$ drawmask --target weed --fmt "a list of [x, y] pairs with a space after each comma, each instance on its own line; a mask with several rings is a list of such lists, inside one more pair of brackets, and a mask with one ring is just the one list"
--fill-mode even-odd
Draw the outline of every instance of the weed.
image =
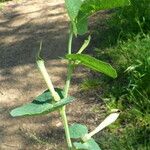
[[150, 1], [148, 0], [130, 0], [130, 3], [132, 3], [128, 6], [126, 6], [122, 9], [117, 9], [117, 13], [115, 14], [111, 24], [114, 26], [112, 27], [118, 28], [121, 32], [122, 36], [126, 36], [128, 34], [136, 34], [140, 32], [141, 33], [147, 33], [150, 29]]
[[[99, 96], [105, 103], [108, 109], [112, 109], [117, 108], [123, 111], [120, 116], [119, 122], [115, 127], [111, 126], [109, 129], [112, 133], [106, 131], [104, 134], [99, 136], [97, 140], [102, 148], [108, 150], [128, 150], [146, 150], [150, 149], [149, 133], [150, 103], [150, 38], [149, 34], [150, 26], [150, 1], [146, 0], [131, 0], [131, 5], [125, 7], [122, 9], [118, 8], [113, 11], [115, 12], [109, 22], [109, 29], [107, 29], [107, 33], [99, 32], [98, 33], [96, 38], [98, 42], [102, 40], [102, 46], [98, 46], [102, 49], [95, 49], [96, 57], [105, 60], [109, 60], [117, 70], [118, 74], [118, 78], [113, 81], [107, 78], [102, 75], [97, 81], [103, 88], [103, 96]], [[117, 129], [119, 125], [122, 127], [118, 129], [118, 132], [113, 133], [113, 128]], [[101, 38], [100, 35], [105, 35], [105, 37]], [[93, 79], [92, 78], [90, 82], [91, 84]], [[108, 143], [104, 142], [107, 141]]]
[[[150, 146], [150, 142], [149, 137], [150, 129], [146, 126], [135, 126], [137, 127], [129, 126], [131, 127], [126, 127], [123, 131], [118, 129], [118, 132], [115, 132], [111, 133], [107, 131], [103, 132], [101, 136], [97, 138], [100, 145], [103, 149], [108, 150], [141, 150], [149, 150]], [[106, 140], [107, 142], [107, 143], [105, 142]]]
[[[81, 54], [89, 44], [90, 38], [84, 42], [82, 46], [76, 54], [72, 54], [72, 45], [73, 37], [79, 35], [83, 34], [87, 32], [88, 22], [88, 16], [100, 10], [105, 9], [110, 9], [116, 7], [125, 6], [123, 5], [128, 4], [128, 0], [113, 0], [108, 2], [106, 1], [85, 0], [87, 1], [79, 0], [65, 0], [65, 3], [70, 20], [70, 29], [68, 44], [68, 51], [65, 57], [68, 61], [67, 72], [67, 76], [66, 83], [63, 89], [58, 88], [54, 88], [53, 84], [49, 75], [45, 67], [44, 61], [41, 57], [40, 53], [42, 48], [42, 43], [41, 41], [39, 52], [38, 50], [37, 60], [36, 60], [38, 68], [47, 86], [48, 90], [45, 91], [32, 101], [32, 102], [19, 107], [11, 111], [11, 115], [14, 117], [23, 116], [30, 116], [41, 115], [49, 113], [53, 111], [59, 111], [63, 124], [65, 131], [66, 138], [68, 149], [73, 149], [73, 148], [77, 149], [96, 150], [100, 150], [100, 148], [92, 137], [97, 133], [107, 126], [115, 121], [119, 117], [119, 112], [114, 112], [109, 115], [102, 123], [91, 132], [89, 134], [87, 127], [84, 125], [76, 124], [72, 125], [69, 129], [66, 113], [66, 109], [65, 105], [70, 103], [75, 99], [68, 95], [71, 80], [72, 76], [72, 72], [74, 71], [74, 67], [80, 64], [85, 66], [91, 69], [102, 73], [110, 77], [114, 78], [118, 77], [117, 76], [116, 70], [109, 64], [99, 60], [95, 58], [85, 54]], [[76, 142], [72, 143], [71, 138], [76, 139]]]
[[97, 77], [97, 79], [85, 79], [81, 85], [81, 90], [86, 91], [93, 89], [97, 89], [100, 85], [100, 81]]
[[[150, 119], [150, 61], [149, 63], [150, 55], [150, 39], [149, 35], [142, 37], [139, 35], [125, 42], [123, 41], [118, 43], [117, 47], [107, 49], [103, 52], [97, 49], [95, 51], [99, 54], [96, 56], [104, 59], [109, 58], [113, 63], [113, 64], [117, 69], [118, 73], [118, 77], [115, 81], [111, 81], [103, 76], [99, 79], [101, 83], [105, 88], [103, 96], [105, 98], [102, 98], [106, 104], [109, 109], [117, 108], [123, 111], [119, 121], [122, 127], [123, 133], [117, 135], [121, 141], [117, 143], [118, 137], [116, 140], [115, 144], [114, 144], [115, 138], [113, 138], [112, 144], [116, 145], [111, 149], [115, 150], [119, 145], [119, 149], [137, 149], [141, 150], [149, 148], [148, 142], [145, 137], [148, 136], [149, 140], [149, 129], [148, 125], [150, 124], [149, 117]], [[139, 141], [142, 141], [141, 145]]]

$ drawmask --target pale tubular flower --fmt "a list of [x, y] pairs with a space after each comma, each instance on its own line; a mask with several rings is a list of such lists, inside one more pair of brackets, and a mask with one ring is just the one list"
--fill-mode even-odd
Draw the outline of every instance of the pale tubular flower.
[[119, 112], [115, 112], [113, 113], [112, 113], [104, 119], [104, 121], [100, 123], [101, 124], [97, 127], [91, 132], [83, 136], [82, 139], [84, 142], [88, 140], [94, 135], [99, 132], [106, 127], [116, 121], [119, 116], [120, 113]]

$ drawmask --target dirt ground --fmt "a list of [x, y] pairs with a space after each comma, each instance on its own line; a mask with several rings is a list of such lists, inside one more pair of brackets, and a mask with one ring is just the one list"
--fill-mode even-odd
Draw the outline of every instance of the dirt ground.
[[[40, 149], [45, 150], [66, 150], [66, 145], [64, 141], [64, 132], [58, 113], [54, 113], [43, 116], [18, 118], [12, 118], [9, 113], [11, 109], [22, 104], [30, 101], [37, 95], [46, 89], [45, 84], [35, 64], [35, 56], [39, 47], [39, 43], [42, 39], [43, 43], [42, 54], [46, 61], [46, 66], [52, 78], [53, 82], [56, 87], [63, 87], [66, 75], [66, 62], [58, 57], [63, 57], [67, 47], [68, 29], [68, 20], [64, 6], [64, 0], [22, 0], [18, 1], [8, 2], [0, 12], [0, 150], [36, 150]], [[84, 123], [91, 129], [99, 123], [101, 116], [100, 112], [103, 113], [104, 109], [98, 102], [98, 100], [94, 98], [93, 93], [86, 95], [79, 91], [79, 87], [78, 85], [84, 78], [88, 72], [87, 70], [78, 68], [74, 74], [70, 91], [71, 95], [77, 97], [76, 101], [68, 106], [67, 109], [69, 124], [76, 122]], [[82, 40], [77, 38], [73, 47], [76, 51]], [[96, 105], [99, 110], [99, 112], [94, 111]]]

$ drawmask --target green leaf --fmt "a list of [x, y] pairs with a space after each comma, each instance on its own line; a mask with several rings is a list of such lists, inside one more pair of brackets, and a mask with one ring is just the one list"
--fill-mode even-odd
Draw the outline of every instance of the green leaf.
[[76, 33], [80, 35], [82, 35], [88, 31], [88, 18], [81, 18], [83, 19], [78, 18], [77, 20], [76, 27]]
[[86, 126], [81, 124], [73, 123], [75, 124], [73, 124], [69, 127], [70, 135], [71, 138], [80, 138], [89, 132], [88, 131], [88, 130]]
[[57, 102], [54, 102], [52, 98], [51, 94], [49, 90], [47, 90], [40, 95], [36, 98], [30, 103], [28, 103], [24, 105], [14, 109], [10, 112], [11, 116], [15, 117], [22, 116], [30, 116], [46, 114], [53, 111], [57, 110], [63, 106], [73, 101], [75, 99], [72, 97], [63, 98], [63, 90], [58, 88], [55, 88], [56, 92], [58, 93], [61, 98], [61, 100]]
[[71, 21], [74, 21], [77, 16], [81, 6], [84, 0], [65, 0], [65, 3], [67, 10], [69, 16]]
[[65, 3], [67, 10], [69, 16], [72, 24], [73, 32], [76, 36], [77, 35], [77, 31], [76, 18], [77, 17], [81, 6], [84, 0], [65, 0]]
[[73, 60], [74, 61], [79, 61], [80, 63], [81, 64], [91, 69], [105, 74], [113, 78], [116, 78], [117, 76], [116, 70], [109, 64], [105, 62], [99, 60], [91, 56], [84, 54], [69, 54], [71, 55], [66, 55], [66, 58], [69, 59]]
[[95, 140], [91, 138], [91, 139], [83, 143], [81, 142], [75, 142], [73, 143], [74, 147], [78, 150], [101, 150], [99, 146], [95, 141]]
[[79, 34], [81, 35], [87, 32], [88, 26], [88, 17], [94, 13], [101, 10], [111, 9], [117, 7], [119, 7], [130, 4], [129, 3], [129, 0], [65, 0], [65, 4], [67, 9], [68, 14], [72, 23], [74, 35]]
[[114, 8], [123, 6], [128, 5], [129, 5], [129, 0], [85, 0], [80, 7], [80, 11], [78, 12], [78, 16], [76, 16], [76, 23], [77, 29], [77, 33], [81, 35], [87, 32], [88, 24], [88, 17], [93, 14], [101, 10], [111, 9]]

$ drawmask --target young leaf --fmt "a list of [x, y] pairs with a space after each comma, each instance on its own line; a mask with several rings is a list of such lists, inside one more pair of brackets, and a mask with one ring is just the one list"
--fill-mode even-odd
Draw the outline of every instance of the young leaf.
[[75, 19], [77, 16], [81, 6], [84, 0], [65, 0], [65, 3], [67, 10], [69, 16], [71, 21], [75, 21]]
[[84, 18], [77, 18], [76, 21], [77, 19], [76, 24], [76, 34], [82, 35], [86, 33], [88, 30], [88, 18], [86, 17], [82, 17]]
[[88, 131], [88, 130], [86, 126], [81, 124], [73, 123], [75, 124], [73, 124], [69, 127], [70, 135], [71, 138], [80, 138], [89, 132]]
[[91, 56], [84, 54], [69, 54], [71, 55], [66, 55], [66, 58], [69, 59], [73, 60], [74, 61], [79, 61], [80, 63], [81, 64], [91, 69], [105, 74], [113, 78], [116, 78], [117, 76], [116, 70], [109, 64], [99, 60]]
[[76, 22], [76, 18], [78, 15], [78, 13], [82, 4], [84, 0], [65, 0], [65, 3], [67, 10], [69, 16], [72, 24], [73, 32], [76, 36], [77, 34], [77, 29]]
[[88, 24], [88, 17], [94, 13], [99, 12], [97, 11], [103, 10], [110, 9], [123, 6], [125, 5], [129, 5], [129, 0], [85, 0], [82, 5], [79, 12], [78, 11], [78, 16], [76, 18], [77, 22], [76, 20], [76, 25], [78, 34], [82, 35], [83, 34], [87, 32]]
[[84, 150], [82, 149], [87, 150], [101, 150], [99, 146], [95, 141], [95, 140], [91, 138], [91, 139], [83, 143], [81, 142], [75, 142], [73, 143], [74, 147], [78, 150]]
[[10, 112], [11, 116], [15, 117], [22, 116], [30, 116], [46, 114], [53, 111], [57, 110], [61, 107], [73, 101], [75, 99], [72, 97], [63, 98], [63, 93], [62, 89], [55, 88], [56, 91], [62, 99], [59, 101], [55, 103], [54, 103], [50, 92], [48, 91], [50, 90], [47, 90], [36, 98], [30, 103], [28, 103], [24, 105], [14, 109]]

